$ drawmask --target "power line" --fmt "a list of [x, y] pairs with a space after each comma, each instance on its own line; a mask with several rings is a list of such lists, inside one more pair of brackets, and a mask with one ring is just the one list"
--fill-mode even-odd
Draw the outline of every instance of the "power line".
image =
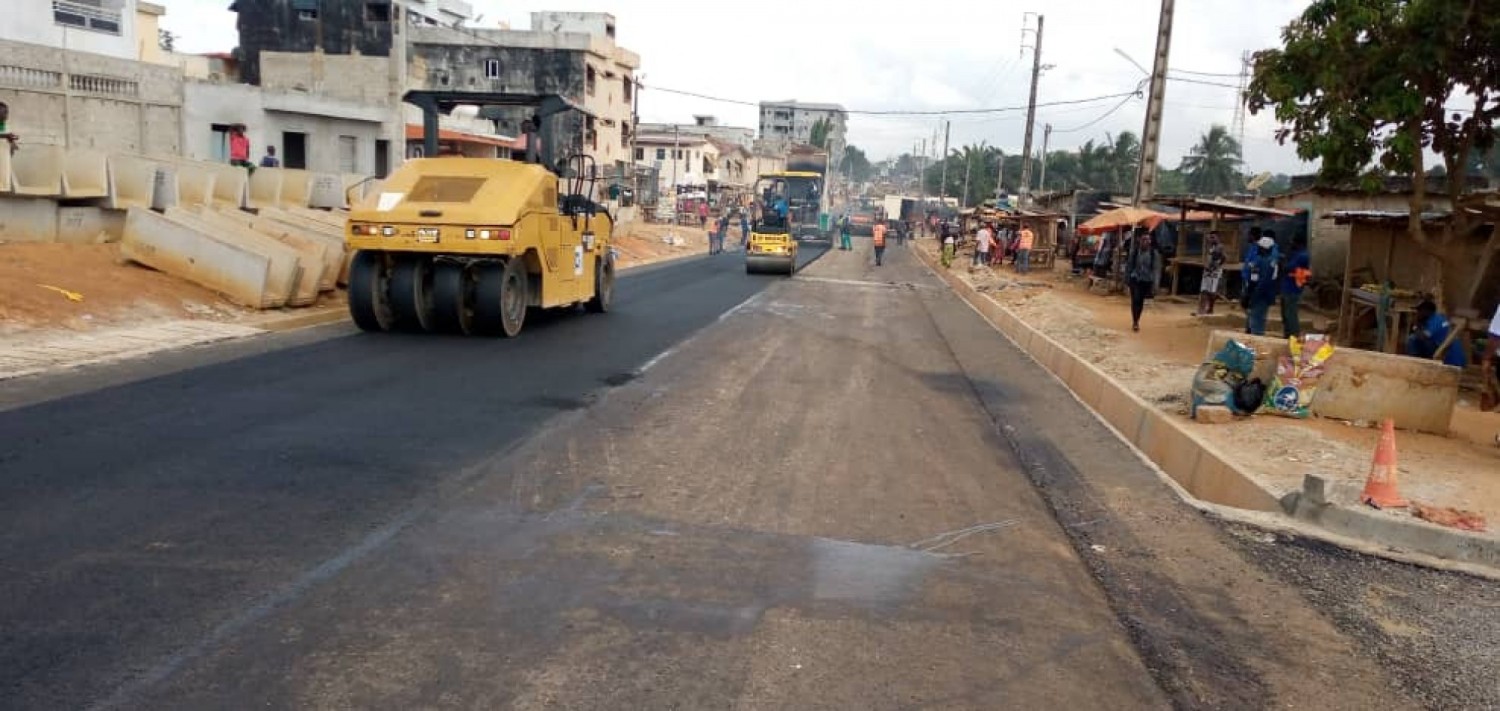
[[1185, 74], [1200, 76], [1221, 77], [1227, 77], [1234, 78], [1240, 76], [1240, 72], [1225, 73], [1215, 72], [1206, 72], [1184, 69], [1170, 68], [1169, 71]]
[[1232, 84], [1180, 77], [1168, 76], [1167, 80], [1186, 83], [1227, 88], [1239, 90], [1238, 86]]
[[1137, 97], [1138, 93], [1132, 93], [1103, 114], [1081, 125], [1075, 127], [1064, 129], [1054, 129], [1053, 133], [1071, 133], [1083, 130], [1097, 124], [1116, 112], [1127, 104], [1133, 98]]
[[[1026, 110], [1029, 105], [1023, 105], [988, 108], [929, 110], [894, 110], [846, 109], [845, 113], [851, 115], [882, 116], [940, 116], [1001, 113]], [[723, 103], [746, 106], [758, 107], [760, 103], [650, 85], [643, 85], [644, 89], [680, 95]], [[1134, 91], [1092, 97], [1036, 103], [1037, 107], [1061, 106], [1083, 104], [1136, 95]]]

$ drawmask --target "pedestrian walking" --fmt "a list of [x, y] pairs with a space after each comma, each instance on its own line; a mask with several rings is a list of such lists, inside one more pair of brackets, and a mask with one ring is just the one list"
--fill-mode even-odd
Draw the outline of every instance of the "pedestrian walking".
[[989, 262], [990, 254], [993, 244], [994, 236], [989, 223], [982, 224], [976, 235], [976, 245], [973, 262], [973, 266], [978, 266], [982, 264], [988, 266]]
[[1311, 276], [1309, 255], [1306, 238], [1301, 235], [1295, 235], [1292, 240], [1291, 254], [1284, 269], [1281, 269], [1281, 311], [1284, 337], [1301, 336], [1300, 319], [1300, 300], [1304, 289]]
[[1252, 255], [1245, 264], [1246, 276], [1242, 304], [1247, 314], [1246, 334], [1265, 335], [1269, 308], [1276, 301], [1278, 288], [1276, 245], [1273, 232], [1266, 230], [1254, 246]]
[[739, 213], [741, 236], [741, 247], [742, 251], [747, 248], [750, 231], [750, 225], [747, 208], [741, 206]]
[[1132, 249], [1127, 257], [1126, 274], [1131, 300], [1132, 330], [1138, 332], [1145, 301], [1154, 296], [1160, 273], [1161, 262], [1150, 233], [1141, 227], [1132, 243]]
[[941, 231], [941, 264], [946, 268], [951, 267], [955, 255], [956, 245], [956, 239], [952, 233], [947, 230], [946, 223]]
[[697, 211], [700, 223], [700, 228], [706, 228], [709, 215], [709, 207], [706, 199], [699, 204]]
[[1204, 273], [1201, 283], [1199, 301], [1195, 315], [1212, 315], [1222, 281], [1223, 266], [1226, 260], [1219, 234], [1215, 231], [1208, 233], [1205, 251]]
[[887, 225], [883, 222], [876, 222], [872, 228], [872, 240], [876, 266], [881, 266], [886, 245]]
[[848, 251], [852, 250], [851, 237], [851, 222], [849, 217], [846, 213], [842, 218], [840, 222], [840, 243], [839, 250]]
[[1016, 246], [1016, 272], [1024, 274], [1030, 272], [1030, 256], [1035, 240], [1035, 236], [1029, 225], [1023, 225], [1017, 237]]

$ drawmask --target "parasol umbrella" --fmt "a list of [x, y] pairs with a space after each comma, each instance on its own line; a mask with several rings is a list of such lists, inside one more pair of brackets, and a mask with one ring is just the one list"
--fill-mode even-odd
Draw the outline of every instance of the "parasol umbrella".
[[1077, 229], [1077, 233], [1088, 235], [1106, 232], [1128, 227], [1141, 226], [1153, 229], [1164, 220], [1170, 219], [1170, 215], [1142, 208], [1130, 207], [1122, 207], [1102, 213], [1080, 225]]

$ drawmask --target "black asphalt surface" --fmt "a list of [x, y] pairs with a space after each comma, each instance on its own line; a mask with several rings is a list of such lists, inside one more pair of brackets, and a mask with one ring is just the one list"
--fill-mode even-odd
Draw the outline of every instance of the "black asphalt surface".
[[[744, 275], [741, 255], [731, 253], [626, 272], [617, 286], [615, 311], [607, 315], [564, 314], [530, 322], [520, 338], [508, 341], [424, 335], [366, 335], [340, 325], [292, 347], [223, 360], [205, 351], [203, 365], [0, 412], [0, 618], [0, 708], [48, 709], [128, 706], [137, 693], [171, 673], [202, 647], [223, 639], [298, 592], [288, 585], [310, 585], [337, 574], [367, 547], [396, 534], [433, 498], [501, 455], [558, 412], [584, 407], [599, 389], [629, 381], [643, 364], [779, 279]], [[802, 262], [821, 256], [821, 248], [804, 244]]]

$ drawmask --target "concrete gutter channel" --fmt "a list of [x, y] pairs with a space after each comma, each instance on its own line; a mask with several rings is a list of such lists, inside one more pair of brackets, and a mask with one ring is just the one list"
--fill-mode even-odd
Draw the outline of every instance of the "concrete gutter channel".
[[1012, 311], [981, 294], [939, 265], [923, 250], [915, 249], [922, 262], [983, 318], [1068, 388], [1081, 403], [1154, 465], [1165, 480], [1187, 503], [1215, 517], [1288, 535], [1316, 539], [1361, 553], [1500, 581], [1500, 540], [1413, 520], [1394, 519], [1378, 512], [1329, 504], [1315, 489], [1279, 497], [1219, 450], [1190, 431], [1193, 425], [1155, 407], [1114, 379], [1023, 320]]

